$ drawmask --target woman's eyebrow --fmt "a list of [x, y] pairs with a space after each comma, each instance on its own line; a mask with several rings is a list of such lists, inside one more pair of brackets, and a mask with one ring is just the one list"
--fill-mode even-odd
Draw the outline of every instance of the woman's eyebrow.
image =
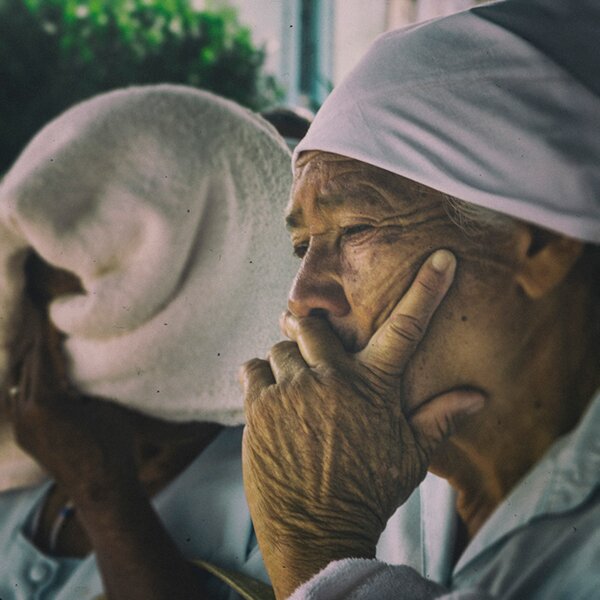
[[[349, 198], [339, 194], [333, 194], [329, 195], [320, 195], [316, 197], [314, 203], [317, 209], [323, 209], [334, 208], [348, 202]], [[289, 230], [300, 228], [304, 225], [304, 212], [302, 207], [297, 207], [289, 212], [285, 217], [286, 227]]]

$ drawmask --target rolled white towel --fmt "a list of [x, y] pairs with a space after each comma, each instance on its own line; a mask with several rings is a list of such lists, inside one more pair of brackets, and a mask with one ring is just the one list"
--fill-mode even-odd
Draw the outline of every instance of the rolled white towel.
[[233, 425], [243, 421], [243, 402], [235, 374], [240, 364], [252, 356], [263, 354], [278, 337], [278, 316], [285, 307], [286, 292], [295, 270], [282, 216], [291, 183], [290, 155], [282, 138], [258, 116], [232, 102], [201, 91], [180, 86], [162, 85], [130, 88], [104, 94], [77, 105], [49, 124], [31, 141], [0, 185], [0, 380], [6, 375], [7, 350], [23, 293], [23, 260], [30, 247], [50, 264], [77, 274], [86, 293], [57, 298], [50, 307], [51, 321], [68, 336], [65, 344], [73, 382], [84, 392], [106, 398], [153, 416], [175, 421], [201, 420]]

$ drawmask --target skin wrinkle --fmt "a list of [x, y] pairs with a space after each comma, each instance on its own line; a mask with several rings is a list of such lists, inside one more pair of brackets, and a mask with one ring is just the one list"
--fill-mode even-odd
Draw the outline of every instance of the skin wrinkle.
[[[378, 515], [382, 513], [383, 502], [379, 501], [380, 507], [370, 506], [369, 498], [364, 496], [362, 489], [363, 484], [360, 475], [359, 462], [354, 454], [347, 453], [332, 430], [324, 432], [323, 438], [327, 441], [323, 458], [324, 465], [333, 464], [336, 460], [348, 463], [345, 469], [346, 472], [356, 473], [356, 477], [351, 493], [340, 498], [345, 504], [368, 506], [371, 514], [376, 521], [380, 521]], [[320, 482], [320, 488], [317, 493], [316, 497], [318, 501], [331, 494], [331, 491], [340, 488], [336, 484], [337, 472], [329, 469], [325, 473], [325, 477], [317, 478]], [[327, 422], [333, 429], [338, 421], [335, 414]], [[355, 422], [355, 427], [360, 430], [368, 426], [366, 422]], [[382, 457], [380, 464], [385, 464], [389, 461]]]
[[[317, 175], [308, 174], [310, 179], [321, 176], [321, 184], [316, 195], [316, 206], [329, 206], [348, 201], [348, 189], [352, 188], [352, 196], [356, 198], [357, 207], [379, 207], [396, 208], [397, 202], [390, 201], [389, 192], [386, 194], [385, 186], [376, 182], [366, 181], [356, 174], [356, 168], [352, 161], [345, 160], [336, 162], [348, 162], [348, 167], [344, 170], [336, 170], [331, 174], [324, 160], [319, 162], [314, 166]], [[286, 220], [290, 228], [302, 226], [302, 211], [294, 211], [289, 213]], [[302, 165], [302, 156], [298, 164]], [[364, 218], [370, 218], [365, 213]], [[360, 193], [364, 189], [367, 193]]]
[[[312, 511], [310, 517], [312, 536], [318, 540], [328, 528], [335, 527], [337, 532], [342, 534], [345, 529], [352, 531], [354, 525], [339, 520], [335, 523], [331, 523], [331, 515], [320, 515]], [[316, 499], [321, 495], [329, 493], [330, 489], [324, 489], [335, 485], [335, 473], [331, 473], [329, 478], [310, 478], [320, 487], [312, 489], [303, 487], [303, 482], [288, 481], [291, 486], [295, 483], [303, 488], [298, 491], [308, 494]], [[278, 510], [289, 516], [292, 523], [296, 522], [300, 524], [306, 521], [306, 514], [296, 514], [297, 507], [282, 504]], [[269, 467], [275, 464], [271, 455], [267, 452], [261, 456], [254, 456], [258, 463], [256, 467], [265, 473], [269, 472]], [[266, 423], [267, 428], [274, 435], [278, 435], [278, 429], [272, 424]], [[275, 537], [276, 542], [279, 537], [283, 546], [285, 538], [283, 534]], [[340, 449], [332, 448], [329, 452], [339, 454]], [[371, 511], [375, 519], [377, 512], [373, 507]], [[288, 410], [295, 411], [295, 405], [291, 405]], [[285, 473], [275, 473], [280, 477], [285, 477]], [[370, 524], [365, 524], [365, 531], [369, 530]], [[331, 440], [333, 436], [322, 436], [326, 439]], [[275, 502], [277, 497], [269, 495]], [[343, 534], [340, 543], [343, 545]], [[303, 383], [299, 382], [299, 390]], [[351, 455], [349, 459], [355, 459]], [[340, 528], [340, 523], [344, 525]], [[269, 485], [270, 481], [265, 483]]]
[[[314, 209], [320, 211], [321, 215], [327, 215], [328, 211], [343, 209], [345, 215], [349, 212], [353, 218], [360, 219], [379, 225], [396, 223], [401, 225], [409, 223], [408, 219], [422, 217], [425, 212], [439, 207], [439, 201], [431, 201], [429, 206], [421, 204], [417, 207], [413, 207], [414, 199], [410, 198], [410, 206], [402, 207], [402, 211], [398, 213], [398, 200], [389, 190], [385, 190], [383, 186], [369, 185], [359, 180], [360, 185], [355, 184], [352, 178], [347, 178], [337, 186], [335, 190], [322, 190], [315, 196]], [[304, 227], [303, 210], [294, 210], [287, 215], [286, 220], [289, 229], [298, 229]], [[393, 214], [376, 218], [369, 209], [384, 210]], [[366, 194], [359, 194], [361, 188], [366, 188], [370, 192]], [[421, 191], [418, 195], [421, 202]], [[347, 191], [352, 188], [351, 194]]]
[[[415, 254], [410, 254], [407, 261], [402, 266], [403, 270], [396, 273], [394, 278], [390, 278], [382, 282], [379, 288], [382, 298], [389, 298], [388, 302], [383, 306], [381, 311], [373, 316], [372, 320], [369, 324], [369, 329], [373, 332], [377, 330], [387, 318], [396, 304], [396, 296], [395, 289], [398, 289], [399, 285], [402, 292], [406, 291], [416, 272], [417, 268], [412, 266], [420, 257], [416, 256]], [[371, 296], [366, 294], [363, 290], [362, 286], [358, 286], [357, 290], [351, 297], [351, 301], [359, 308], [366, 308], [372, 300]], [[350, 349], [354, 352], [359, 352], [366, 344], [366, 340], [359, 343], [357, 342], [355, 347]], [[373, 255], [369, 268], [373, 269], [377, 268], [377, 257]]]

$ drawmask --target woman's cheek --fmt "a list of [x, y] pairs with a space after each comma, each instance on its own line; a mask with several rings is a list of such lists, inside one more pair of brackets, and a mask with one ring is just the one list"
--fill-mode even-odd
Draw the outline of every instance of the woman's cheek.
[[370, 244], [360, 247], [346, 248], [341, 263], [343, 281], [347, 297], [354, 311], [359, 313], [371, 322], [373, 328], [377, 328], [389, 315], [408, 287], [418, 268], [412, 256], [403, 257], [400, 248], [384, 244]]

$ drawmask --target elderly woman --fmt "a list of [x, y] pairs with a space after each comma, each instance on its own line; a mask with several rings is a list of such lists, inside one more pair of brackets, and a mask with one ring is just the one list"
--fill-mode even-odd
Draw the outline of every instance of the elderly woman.
[[295, 181], [287, 218], [295, 251], [302, 260], [281, 325], [291, 341], [274, 345], [267, 360], [250, 360], [242, 372], [248, 410], [243, 462], [247, 495], [264, 559], [278, 597], [299, 599], [597, 598], [600, 566], [600, 301], [600, 77], [596, 62], [600, 7], [593, 1], [515, 0], [488, 5], [382, 37], [325, 104], [295, 154]]
[[[38, 486], [0, 494], [0, 596], [4, 599], [90, 599], [105, 591], [109, 598], [231, 598], [230, 591], [183, 559], [198, 559], [266, 581], [243, 492], [240, 459], [243, 400], [235, 376], [240, 363], [259, 348], [268, 348], [277, 338], [277, 327], [268, 325], [283, 305], [293, 266], [289, 244], [275, 217], [291, 183], [290, 156], [284, 142], [267, 122], [237, 105], [207, 93], [178, 86], [151, 86], [107, 93], [76, 106], [47, 126], [33, 139], [0, 186], [0, 304], [4, 409], [20, 445], [43, 467], [51, 479]], [[15, 472], [7, 462], [2, 484], [14, 483]], [[1, 458], [15, 456], [5, 442]]]

